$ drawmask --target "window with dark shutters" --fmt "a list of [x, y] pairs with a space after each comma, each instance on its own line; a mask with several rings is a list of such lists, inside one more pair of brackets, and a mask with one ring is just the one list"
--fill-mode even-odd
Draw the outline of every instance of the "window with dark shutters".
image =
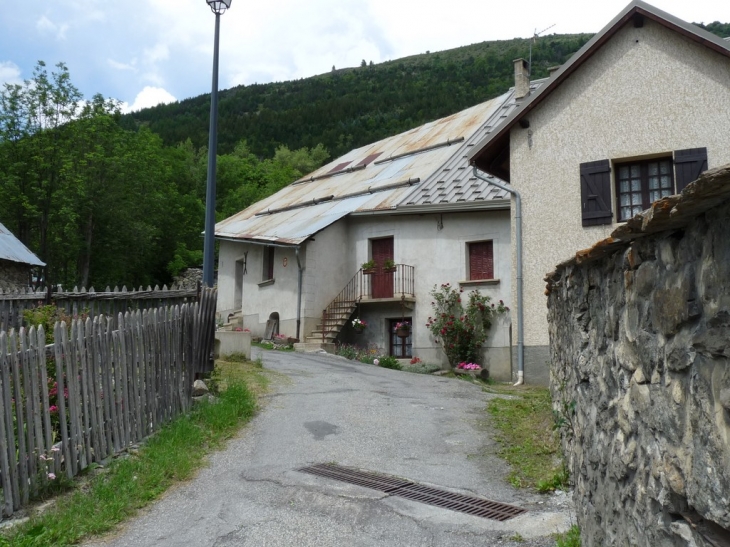
[[613, 214], [611, 206], [611, 169], [609, 160], [601, 160], [580, 164], [582, 226], [589, 226], [611, 224], [613, 220]]
[[494, 279], [493, 254], [493, 241], [483, 241], [468, 243], [469, 257], [469, 280]]
[[675, 175], [676, 181], [676, 193], [680, 193], [689, 183], [697, 179], [701, 173], [708, 169], [707, 148], [699, 148], [680, 150], [674, 152]]

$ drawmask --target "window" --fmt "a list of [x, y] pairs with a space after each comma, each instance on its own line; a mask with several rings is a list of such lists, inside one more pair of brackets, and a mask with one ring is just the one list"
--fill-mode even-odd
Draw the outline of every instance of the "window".
[[619, 221], [627, 220], [646, 209], [650, 207], [651, 203], [664, 197], [674, 194], [673, 165], [671, 158], [660, 158], [644, 161], [620, 164], [616, 164], [616, 179], [617, 201], [619, 213]]
[[468, 243], [469, 267], [469, 273], [468, 280], [494, 279], [493, 256], [493, 241], [483, 241]]
[[[664, 153], [664, 157], [642, 160], [619, 162], [612, 163], [609, 159], [580, 163], [580, 182], [582, 226], [610, 225], [616, 221], [625, 221], [649, 207], [653, 201], [681, 191], [708, 169], [707, 148], [698, 148], [678, 150]], [[613, 213], [612, 193], [616, 196], [616, 204], [617, 214]]]
[[271, 246], [265, 246], [263, 254], [263, 266], [262, 281], [274, 280], [274, 267], [275, 247]]

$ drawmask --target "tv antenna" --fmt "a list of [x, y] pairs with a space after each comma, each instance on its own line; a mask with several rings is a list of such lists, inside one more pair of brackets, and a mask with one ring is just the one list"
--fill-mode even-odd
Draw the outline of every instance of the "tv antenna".
[[530, 42], [529, 53], [528, 68], [528, 72], [531, 76], [532, 60], [532, 49], [533, 43], [536, 43], [537, 38], [548, 30], [557, 25], [554, 24], [538, 32], [536, 28]]

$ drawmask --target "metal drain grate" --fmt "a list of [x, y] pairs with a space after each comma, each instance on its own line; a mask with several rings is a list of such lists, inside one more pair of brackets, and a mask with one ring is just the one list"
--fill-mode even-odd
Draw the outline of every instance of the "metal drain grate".
[[527, 512], [523, 508], [502, 503], [446, 491], [417, 484], [410, 484], [393, 493], [393, 495], [439, 507], [500, 521], [505, 521]]
[[313, 466], [301, 468], [297, 471], [329, 478], [381, 491], [388, 494], [423, 503], [472, 515], [499, 521], [505, 521], [527, 512], [524, 508], [507, 504], [455, 493], [440, 489], [429, 487], [394, 477], [342, 467], [335, 464], [319, 464]]
[[394, 477], [366, 472], [342, 467], [335, 464], [319, 464], [314, 466], [299, 469], [299, 471], [315, 475], [326, 477], [388, 493], [407, 485], [412, 484], [408, 481]]

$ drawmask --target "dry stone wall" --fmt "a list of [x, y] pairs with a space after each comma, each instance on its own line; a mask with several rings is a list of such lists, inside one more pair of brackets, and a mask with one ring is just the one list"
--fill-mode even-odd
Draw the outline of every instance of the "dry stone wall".
[[6, 260], [0, 260], [0, 290], [6, 291], [24, 290], [28, 288], [30, 279], [29, 276], [29, 265]]
[[618, 229], [612, 236], [560, 266], [547, 278], [551, 353], [551, 388], [561, 426], [562, 441], [575, 482], [574, 499], [584, 546], [730, 546], [730, 201], [730, 167], [708, 172], [681, 193], [656, 203], [652, 209]]

